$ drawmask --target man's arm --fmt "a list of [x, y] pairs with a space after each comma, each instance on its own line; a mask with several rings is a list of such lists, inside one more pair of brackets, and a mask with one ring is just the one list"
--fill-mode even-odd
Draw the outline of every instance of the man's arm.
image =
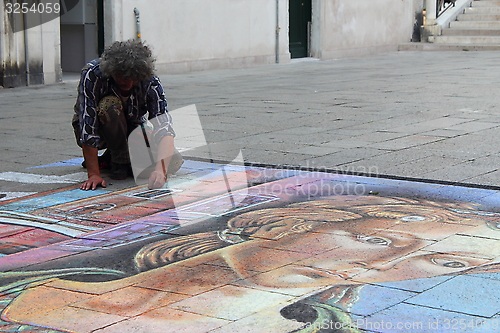
[[150, 189], [159, 188], [164, 186], [170, 161], [175, 150], [174, 145], [174, 139], [175, 133], [172, 127], [172, 119], [167, 110], [167, 103], [162, 85], [157, 77], [154, 77], [150, 82], [147, 94], [147, 106], [149, 114], [149, 119], [154, 127], [153, 138], [158, 144], [158, 154], [157, 163], [155, 169], [151, 174], [149, 178], [148, 186]]
[[99, 60], [96, 59], [88, 63], [82, 70], [81, 78], [78, 87], [78, 94], [77, 103], [75, 106], [75, 112], [77, 113], [79, 121], [79, 134], [76, 139], [79, 140], [79, 144], [82, 148], [83, 154], [86, 164], [88, 176], [88, 180], [79, 186], [83, 190], [96, 189], [98, 185], [105, 187], [106, 183], [100, 176], [98, 157], [98, 143], [99, 137], [97, 133], [98, 122], [97, 113], [97, 103], [100, 99], [100, 91], [103, 83], [100, 72], [98, 68]]
[[95, 190], [100, 184], [102, 187], [106, 187], [106, 181], [101, 177], [99, 168], [98, 155], [98, 149], [84, 144], [82, 145], [83, 155], [86, 163], [88, 178], [88, 180], [80, 185], [80, 189], [84, 190], [88, 190], [90, 189]]
[[155, 170], [150, 174], [148, 185], [149, 189], [154, 189], [163, 187], [166, 181], [168, 167], [171, 159], [174, 152], [174, 136], [168, 135], [162, 138], [159, 144], [158, 149], [158, 158]]

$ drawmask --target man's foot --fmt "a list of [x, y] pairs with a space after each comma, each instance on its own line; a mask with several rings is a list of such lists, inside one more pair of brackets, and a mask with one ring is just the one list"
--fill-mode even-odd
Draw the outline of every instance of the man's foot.
[[127, 178], [132, 175], [132, 173], [131, 164], [120, 164], [111, 162], [111, 168], [109, 176], [111, 179], [118, 180], [122, 180]]
[[[108, 149], [100, 156], [98, 156], [99, 170], [111, 169], [111, 156]], [[84, 160], [81, 165], [82, 165], [82, 167], [86, 168], [86, 163]]]

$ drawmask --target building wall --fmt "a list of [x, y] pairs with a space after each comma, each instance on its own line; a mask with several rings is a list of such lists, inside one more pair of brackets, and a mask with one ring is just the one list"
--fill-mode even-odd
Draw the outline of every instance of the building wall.
[[[112, 41], [134, 38], [136, 34], [134, 7], [140, 11], [140, 27], [142, 39], [152, 46], [157, 59], [158, 72], [180, 72], [213, 68], [242, 67], [250, 65], [276, 62], [276, 57], [282, 63], [291, 61], [288, 49], [288, 0], [182, 0], [105, 0], [105, 42], [108, 46]], [[365, 55], [396, 50], [399, 44], [410, 41], [414, 32], [416, 10], [421, 9], [424, 0], [313, 0], [311, 48], [312, 56], [323, 59]], [[276, 10], [279, 3], [279, 55], [276, 54]]]
[[[254, 64], [271, 63], [276, 62], [276, 14], [277, 0], [182, 0], [116, 0], [105, 4], [104, 12], [105, 18], [112, 14], [116, 19], [109, 20], [105, 30], [105, 43], [109, 44], [115, 40], [122, 40], [135, 37], [136, 29], [134, 10], [135, 6], [140, 11], [140, 28], [143, 40], [152, 46], [157, 59], [157, 67], [160, 72], [178, 72], [212, 68], [241, 67]], [[287, 29], [280, 29], [280, 60], [284, 62], [289, 61]], [[279, 0], [281, 26], [287, 28], [287, 0]]]
[[[24, 75], [26, 66], [24, 48], [24, 38], [25, 36], [23, 32], [13, 32], [13, 28], [3, 7], [4, 2], [0, 2], [0, 14], [2, 18], [2, 24], [0, 27], [1, 36], [0, 41], [0, 78], [2, 86], [9, 87], [13, 87], [22, 85], [26, 85], [26, 76]], [[13, 24], [22, 26], [23, 22], [19, 21], [14, 21]]]
[[[291, 61], [288, 46], [288, 0], [104, 0], [104, 26], [105, 44], [136, 37], [136, 23], [134, 8], [139, 10], [142, 39], [152, 46], [155, 55], [159, 74], [218, 68], [244, 67], [258, 64], [285, 63]], [[421, 13], [424, 0], [312, 0], [312, 21], [311, 52], [313, 57], [328, 59], [365, 55], [396, 50], [399, 44], [410, 41], [415, 30], [417, 13]], [[4, 2], [0, 2], [0, 57], [0, 85], [17, 86], [26, 84], [26, 57], [28, 57], [30, 74], [29, 83], [53, 83], [61, 80], [61, 22], [59, 18], [31, 28], [26, 32], [11, 32], [3, 8]], [[95, 49], [88, 45], [90, 38], [94, 44], [96, 32], [91, 32], [82, 45], [83, 50], [92, 50], [92, 55], [85, 53], [80, 62], [72, 67], [79, 69], [82, 61], [86, 62], [95, 56]], [[280, 28], [277, 41], [276, 30], [278, 24]], [[95, 3], [89, 0], [84, 4]]]
[[55, 19], [41, 25], [42, 56], [43, 62], [44, 84], [50, 84], [56, 83], [62, 81], [61, 54], [60, 27], [60, 19]]
[[413, 35], [417, 11], [421, 10], [422, 0], [322, 0], [313, 0], [312, 56], [324, 59], [329, 59], [365, 55], [390, 51], [396, 51], [399, 44], [411, 41]]
[[61, 81], [62, 75], [60, 67], [59, 17], [44, 23], [41, 15], [32, 15], [25, 21], [26, 16], [20, 15], [16, 15], [12, 25], [5, 11], [4, 6], [5, 2], [1, 1], [0, 7], [0, 86], [7, 87], [16, 87], [37, 84], [48, 84]]

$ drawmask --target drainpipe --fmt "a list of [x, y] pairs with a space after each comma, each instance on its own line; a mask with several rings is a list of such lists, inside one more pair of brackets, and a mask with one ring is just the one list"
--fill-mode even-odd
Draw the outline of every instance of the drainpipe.
[[27, 15], [25, 12], [23, 15], [23, 24], [24, 32], [23, 30], [24, 37], [25, 65], [26, 85], [28, 86], [30, 83], [30, 62], [29, 53], [28, 36], [28, 32]]
[[138, 9], [136, 8], [134, 8], [134, 12], [136, 20], [136, 26], [137, 36], [136, 34], [137, 39], [141, 39], [140, 22], [140, 13]]
[[279, 1], [281, 0], [276, 0], [276, 63], [279, 63], [280, 61], [280, 55], [279, 57], [280, 49], [280, 40], [279, 36], [280, 30], [281, 29], [279, 25], [279, 11], [280, 7], [279, 6]]

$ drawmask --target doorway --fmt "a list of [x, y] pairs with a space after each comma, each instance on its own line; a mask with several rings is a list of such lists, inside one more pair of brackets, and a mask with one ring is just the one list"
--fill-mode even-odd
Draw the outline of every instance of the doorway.
[[291, 58], [298, 58], [309, 57], [310, 37], [310, 30], [312, 14], [312, 0], [289, 0], [289, 50], [291, 54]]
[[61, 65], [63, 72], [80, 72], [82, 67], [89, 61], [98, 57], [102, 51], [104, 45], [103, 32], [103, 0], [88, 0], [86, 1], [78, 1], [77, 5], [60, 17], [61, 59]]

